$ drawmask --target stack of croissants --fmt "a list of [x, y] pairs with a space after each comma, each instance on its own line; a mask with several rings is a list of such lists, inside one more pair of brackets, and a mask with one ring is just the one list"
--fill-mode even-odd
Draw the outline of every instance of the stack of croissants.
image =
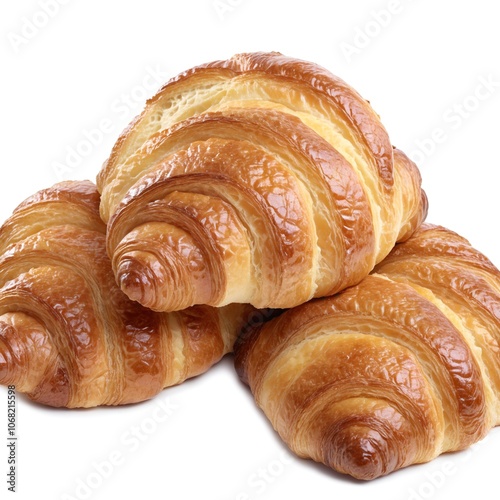
[[453, 231], [424, 223], [428, 207], [418, 168], [403, 152], [393, 147], [386, 131], [370, 104], [348, 85], [318, 65], [272, 53], [246, 53], [191, 69], [166, 83], [119, 138], [93, 185], [90, 181], [62, 182], [25, 200], [0, 228], [0, 384], [13, 386], [40, 404], [71, 408], [126, 404], [147, 400], [166, 388], [202, 373], [233, 350], [236, 370], [281, 438], [297, 456], [321, 462], [339, 472], [366, 480], [470, 446], [500, 422], [500, 273], [489, 260]]

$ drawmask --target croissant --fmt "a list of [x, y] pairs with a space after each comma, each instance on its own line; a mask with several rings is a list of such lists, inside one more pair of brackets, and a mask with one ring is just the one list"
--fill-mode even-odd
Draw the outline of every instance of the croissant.
[[290, 308], [313, 298], [333, 294], [360, 281], [390, 252], [396, 241], [406, 240], [426, 217], [427, 202], [417, 167], [400, 151], [392, 148], [386, 131], [367, 101], [345, 83], [317, 65], [273, 53], [249, 53], [197, 67], [171, 80], [150, 100], [142, 114], [125, 130], [98, 176], [98, 189], [102, 193], [101, 216], [109, 224], [107, 246], [118, 285], [130, 298], [155, 311], [173, 311], [197, 304], [220, 306], [234, 302], [249, 303], [260, 308]]
[[21, 204], [0, 231], [0, 384], [15, 385], [17, 390], [37, 402], [56, 407], [86, 407], [132, 403], [148, 399], [167, 387], [204, 372], [232, 348], [237, 334], [251, 310], [250, 306], [232, 305], [218, 310], [207, 306], [198, 306], [179, 313], [154, 313], [129, 300], [116, 285], [105, 247], [105, 227], [99, 216], [99, 193], [91, 182], [66, 182], [38, 193]]
[[288, 311], [261, 327], [248, 330], [237, 343], [235, 363], [239, 375], [250, 387], [258, 404], [286, 444], [299, 456], [310, 458], [359, 479], [370, 480], [412, 464], [430, 461], [442, 453], [463, 449], [483, 438], [490, 428], [500, 423], [500, 273], [487, 258], [472, 248], [465, 239], [442, 227], [425, 225], [408, 241], [401, 244], [361, 283], [331, 298], [319, 299]]

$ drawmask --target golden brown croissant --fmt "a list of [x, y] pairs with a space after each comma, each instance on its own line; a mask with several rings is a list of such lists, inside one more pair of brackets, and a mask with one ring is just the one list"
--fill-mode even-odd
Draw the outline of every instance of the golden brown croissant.
[[331, 298], [316, 300], [286, 312], [270, 322], [243, 335], [235, 348], [238, 374], [250, 387], [259, 405], [288, 446], [301, 457], [307, 457], [360, 479], [372, 479], [409, 465], [428, 461], [445, 452], [463, 449], [483, 438], [491, 427], [500, 423], [500, 273], [484, 256], [472, 248], [466, 240], [446, 229], [429, 225], [423, 227], [410, 240], [397, 246], [373, 274], [359, 284]]
[[105, 227], [99, 216], [99, 195], [95, 186], [89, 182], [62, 183], [40, 192], [20, 205], [0, 230], [0, 384], [15, 386], [34, 400], [51, 406], [86, 407], [132, 403], [150, 398], [167, 386], [173, 385], [205, 371], [230, 350], [249, 310], [248, 306], [235, 305], [217, 310], [206, 306], [198, 306], [179, 313], [154, 313], [129, 300], [116, 286], [105, 248]]
[[109, 224], [107, 246], [117, 281], [127, 296], [156, 311], [178, 310], [194, 304], [224, 305], [233, 302], [250, 303], [258, 307], [288, 308], [316, 297], [330, 295], [362, 280], [390, 251], [396, 242], [408, 238], [426, 216], [427, 203], [417, 168], [400, 150], [393, 150], [385, 129], [367, 101], [345, 83], [317, 65], [271, 53], [251, 53], [193, 68], [170, 81], [149, 101], [143, 113], [123, 133], [98, 177], [98, 187], [102, 195], [101, 216]]

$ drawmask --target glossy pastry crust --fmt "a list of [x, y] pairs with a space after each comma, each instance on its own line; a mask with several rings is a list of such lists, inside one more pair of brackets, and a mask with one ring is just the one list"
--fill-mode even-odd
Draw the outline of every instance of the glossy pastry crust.
[[40, 192], [20, 205], [0, 229], [0, 384], [12, 385], [35, 401], [56, 407], [86, 407], [132, 403], [148, 399], [167, 387], [204, 372], [232, 348], [237, 334], [251, 310], [248, 306], [236, 305], [217, 310], [206, 306], [198, 306], [179, 313], [154, 313], [129, 300], [116, 285], [105, 247], [105, 227], [99, 216], [99, 193], [91, 182], [66, 182]]
[[445, 228], [425, 225], [408, 241], [397, 246], [368, 278], [334, 297], [316, 300], [286, 312], [263, 326], [246, 332], [235, 347], [237, 372], [251, 388], [257, 402], [287, 445], [300, 456], [310, 458], [360, 479], [373, 479], [409, 465], [428, 461], [445, 452], [463, 449], [483, 438], [490, 428], [500, 423], [500, 273], [484, 256], [472, 248], [466, 240]]
[[367, 101], [341, 80], [317, 65], [273, 53], [250, 53], [191, 69], [166, 84], [148, 103], [144, 111], [121, 136], [97, 179], [102, 198], [101, 216], [109, 225], [107, 246], [117, 281], [127, 296], [156, 311], [178, 310], [193, 304], [223, 305], [233, 302], [247, 302], [259, 307], [292, 307], [315, 297], [330, 295], [359, 282], [390, 252], [396, 241], [406, 240], [426, 217], [427, 203], [417, 168], [401, 151], [393, 149], [383, 126]]

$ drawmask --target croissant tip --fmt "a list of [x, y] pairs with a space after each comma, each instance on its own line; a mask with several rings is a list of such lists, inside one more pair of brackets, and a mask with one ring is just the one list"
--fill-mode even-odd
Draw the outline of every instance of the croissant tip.
[[119, 272], [118, 277], [119, 284], [122, 291], [132, 300], [144, 304], [145, 300], [145, 292], [144, 287], [149, 285], [148, 284], [145, 276], [141, 276], [139, 273], [131, 271], [127, 271], [123, 272]]
[[154, 293], [155, 281], [151, 275], [151, 271], [148, 266], [144, 266], [134, 258], [125, 256], [120, 263], [117, 273], [117, 279], [121, 289], [130, 300], [135, 301], [146, 307], [152, 307]]
[[2, 339], [3, 335], [2, 334], [9, 326], [5, 323], [0, 320], [0, 385], [7, 385], [11, 384], [11, 367], [10, 369], [11, 361], [10, 363], [11, 358], [6, 345]]
[[3, 385], [7, 385], [8, 364], [6, 356], [0, 351], [0, 384]]
[[342, 472], [346, 473], [359, 480], [373, 480], [390, 472], [384, 452], [387, 444], [382, 436], [378, 432], [367, 429], [363, 429], [360, 433], [355, 431], [345, 433], [337, 442], [339, 445], [340, 449], [334, 446], [327, 448], [327, 463], [333, 468]]

